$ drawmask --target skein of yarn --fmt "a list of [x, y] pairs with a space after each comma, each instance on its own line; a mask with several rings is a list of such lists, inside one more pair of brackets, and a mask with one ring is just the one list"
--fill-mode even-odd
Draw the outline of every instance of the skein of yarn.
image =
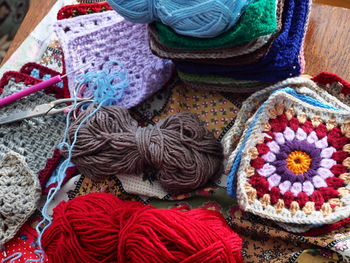
[[[72, 152], [72, 161], [77, 167], [81, 173], [93, 179], [99, 179], [120, 174], [139, 175], [143, 173], [150, 180], [157, 179], [165, 190], [172, 194], [178, 194], [197, 189], [219, 178], [223, 171], [223, 151], [221, 143], [215, 139], [212, 133], [207, 130], [196, 114], [188, 113], [181, 113], [165, 118], [152, 127], [138, 127], [137, 121], [132, 118], [126, 109], [114, 106], [102, 107], [80, 128], [75, 146]], [[73, 124], [69, 127], [67, 140], [71, 141], [77, 128], [82, 120], [94, 110], [96, 106], [90, 105], [86, 111], [82, 112]], [[69, 155], [64, 147], [61, 151], [64, 156]]]
[[167, 0], [108, 0], [109, 3], [117, 12], [128, 20], [135, 23], [150, 23], [153, 21], [160, 21], [164, 24], [169, 26], [174, 29], [177, 33], [184, 35], [201, 38], [209, 38], [217, 36], [235, 25], [245, 8], [251, 1], [251, 0]]
[[176, 263], [180, 262], [195, 263], [207, 262], [212, 263], [239, 263], [243, 262], [241, 253], [242, 241], [238, 235], [232, 231], [221, 214], [214, 211], [202, 209], [195, 209], [187, 211], [181, 211], [177, 209], [159, 209], [131, 201], [122, 201], [113, 195], [104, 193], [94, 193], [78, 197], [68, 202], [62, 201], [54, 210], [53, 223], [44, 234], [42, 241], [45, 252], [50, 262], [57, 263], [69, 262], [74, 263], [126, 262], [135, 263], [143, 262], [148, 263]]

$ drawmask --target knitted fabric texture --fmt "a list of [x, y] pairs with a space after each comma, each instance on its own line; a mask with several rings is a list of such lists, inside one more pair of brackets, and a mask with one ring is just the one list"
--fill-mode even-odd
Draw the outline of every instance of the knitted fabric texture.
[[245, 12], [236, 26], [224, 33], [214, 38], [206, 39], [205, 40], [201, 39], [188, 37], [180, 35], [175, 32], [170, 28], [160, 23], [156, 23], [156, 27], [158, 31], [158, 36], [160, 41], [167, 46], [188, 49], [208, 49], [219, 48], [247, 43], [258, 38], [259, 37], [275, 33], [277, 29], [276, 4], [276, 0], [256, 0], [247, 7]]
[[[98, 14], [95, 14], [58, 21], [56, 25], [55, 30], [62, 41], [62, 45], [65, 55], [67, 72], [73, 71], [89, 63], [94, 63], [88, 69], [88, 71], [96, 71], [101, 70], [107, 61], [116, 60], [122, 63], [128, 71], [129, 85], [126, 89], [122, 100], [118, 101], [116, 105], [128, 108], [135, 106], [161, 88], [169, 79], [173, 71], [172, 62], [168, 60], [161, 59], [153, 55], [148, 46], [146, 25], [137, 24], [133, 24], [123, 19], [113, 11], [109, 11]], [[74, 88], [75, 80], [78, 75], [84, 71], [74, 73], [68, 77], [70, 89]], [[92, 31], [84, 26], [90, 21], [96, 21], [97, 24]]]
[[287, 0], [285, 3], [285, 9], [283, 15], [283, 27], [281, 32], [278, 37], [274, 40], [273, 44], [266, 56], [261, 59], [258, 63], [250, 65], [234, 66], [226, 66], [206, 65], [184, 62], [177, 62], [176, 65], [178, 69], [186, 73], [199, 74], [212, 74], [230, 77], [237, 79], [245, 79], [272, 82], [281, 80], [289, 77], [299, 75], [301, 72], [300, 59], [300, 54], [308, 20], [310, 1], [298, 0]]
[[[50, 157], [57, 144], [60, 140], [65, 126], [65, 119], [64, 114], [55, 114], [57, 115], [38, 117], [2, 125], [0, 125], [0, 158], [4, 156], [5, 153], [12, 151], [16, 152], [25, 157], [29, 167], [35, 174], [45, 167], [46, 160]], [[0, 112], [0, 117], [6, 116], [12, 113], [29, 110], [40, 104], [47, 103], [55, 99], [55, 97], [41, 91], [23, 98], [3, 108]], [[28, 87], [21, 83], [16, 83], [12, 80], [10, 80], [0, 97], [4, 97]]]
[[[350, 159], [350, 108], [326, 92], [317, 92], [307, 87], [315, 85], [310, 82], [304, 86], [294, 89], [287, 87], [287, 82], [272, 88], [281, 88], [272, 94], [258, 109], [252, 118], [248, 120], [246, 128], [236, 149], [229, 158], [230, 168], [228, 179], [228, 191], [232, 196], [234, 185], [234, 175], [238, 174], [237, 183], [237, 198], [241, 206], [245, 210], [270, 219], [287, 223], [302, 224], [324, 224], [333, 223], [350, 216], [350, 185], [349, 181]], [[296, 82], [303, 83], [298, 78]]]
[[15, 236], [15, 235], [20, 228], [34, 212], [37, 206], [37, 203], [41, 195], [40, 185], [36, 175], [28, 168], [23, 156], [13, 152], [4, 155], [3, 159], [0, 162], [0, 219], [1, 217], [0, 226], [0, 245], [4, 245], [8, 241]]

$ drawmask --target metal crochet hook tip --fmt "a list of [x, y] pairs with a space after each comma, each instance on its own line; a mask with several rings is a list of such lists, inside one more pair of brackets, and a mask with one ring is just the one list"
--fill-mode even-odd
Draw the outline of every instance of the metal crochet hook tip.
[[67, 77], [67, 76], [76, 72], [89, 66], [93, 64], [94, 63], [90, 63], [83, 65], [84, 66], [77, 68], [79, 69], [76, 69], [70, 72], [65, 74], [66, 75], [61, 76], [61, 78]]
[[57, 75], [47, 80], [38, 83], [28, 88], [21, 90], [6, 97], [0, 99], [0, 107], [4, 106], [24, 97], [36, 92], [37, 92], [51, 86], [63, 80], [61, 79], [64, 78], [70, 74], [71, 74], [88, 66], [92, 65], [92, 63], [89, 63], [84, 65], [84, 66], [77, 69], [62, 76], [61, 75]]

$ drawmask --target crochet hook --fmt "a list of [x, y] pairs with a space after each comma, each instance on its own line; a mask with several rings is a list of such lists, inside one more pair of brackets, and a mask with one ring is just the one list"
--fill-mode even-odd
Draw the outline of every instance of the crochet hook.
[[84, 66], [77, 69], [62, 76], [60, 75], [55, 76], [47, 80], [41, 82], [37, 84], [25, 89], [8, 96], [1, 99], [0, 100], [0, 107], [4, 106], [13, 102], [19, 99], [36, 92], [42, 90], [55, 84], [59, 82], [64, 78], [73, 73], [86, 67], [88, 65], [84, 65]]

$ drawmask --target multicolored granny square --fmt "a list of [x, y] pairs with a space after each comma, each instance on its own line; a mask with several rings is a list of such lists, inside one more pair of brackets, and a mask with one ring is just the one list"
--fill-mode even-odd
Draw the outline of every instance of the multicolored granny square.
[[311, 89], [299, 86], [294, 88], [285, 87], [273, 92], [249, 120], [242, 137], [234, 153], [234, 159], [228, 179], [228, 192], [233, 196], [235, 187], [234, 176], [237, 175], [237, 197], [240, 204], [245, 210], [280, 222], [303, 224], [325, 224], [338, 221], [350, 215], [350, 108], [325, 92], [318, 93]]

